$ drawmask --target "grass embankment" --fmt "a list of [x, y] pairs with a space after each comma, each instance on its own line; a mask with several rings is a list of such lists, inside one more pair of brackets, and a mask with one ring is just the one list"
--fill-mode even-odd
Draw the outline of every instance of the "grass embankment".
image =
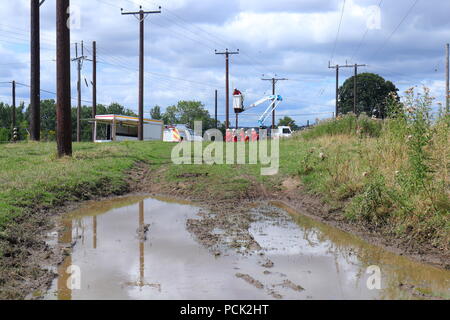
[[427, 128], [428, 141], [421, 145], [416, 141], [414, 125], [399, 126], [397, 120], [378, 121], [348, 116], [343, 119], [320, 124], [318, 127], [298, 137], [289, 143], [309, 143], [309, 154], [299, 154], [300, 163], [297, 167], [297, 172], [308, 189], [318, 194], [333, 207], [339, 209], [347, 221], [359, 224], [369, 230], [379, 232], [415, 245], [427, 244], [448, 252], [450, 245], [450, 219], [449, 178], [448, 171], [450, 155], [450, 136], [449, 119], [442, 119], [436, 124]]

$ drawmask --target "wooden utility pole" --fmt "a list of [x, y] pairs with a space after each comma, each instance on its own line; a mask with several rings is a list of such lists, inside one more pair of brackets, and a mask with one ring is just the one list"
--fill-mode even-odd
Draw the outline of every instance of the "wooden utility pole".
[[14, 128], [16, 128], [16, 82], [14, 81], [12, 81], [12, 128], [14, 132]]
[[218, 111], [218, 90], [215, 90], [215, 127], [217, 130], [218, 126], [218, 115], [217, 117]]
[[[92, 119], [93, 117], [94, 121], [97, 114], [97, 60], [96, 45], [96, 41], [93, 41], [93, 54], [92, 63], [93, 69], [92, 90]], [[96, 139], [95, 134], [95, 122], [92, 125], [92, 137], [93, 143]]]
[[357, 104], [357, 81], [358, 71], [358, 67], [363, 67], [367, 66], [365, 64], [361, 65], [355, 64], [354, 67], [354, 108], [353, 108], [355, 116], [357, 113], [358, 115]]
[[[356, 66], [354, 65], [347, 65], [349, 64], [344, 65], [340, 65], [338, 64], [334, 66], [331, 66], [331, 62], [329, 62], [328, 68], [331, 69], [336, 69], [336, 96], [335, 113], [336, 119], [339, 115], [339, 74], [340, 68], [353, 68]], [[354, 89], [355, 90], [356, 86], [356, 82], [354, 84]], [[356, 96], [355, 92], [357, 91], [354, 91], [354, 95], [355, 96]], [[356, 81], [356, 77], [355, 76], [355, 81]]]
[[71, 112], [71, 88], [70, 65], [71, 61], [70, 56], [70, 30], [68, 26], [68, 22], [70, 18], [69, 8], [70, 4], [70, 0], [56, 0], [56, 5], [57, 57], [56, 65], [57, 67], [57, 108], [56, 112], [57, 122], [57, 148], [59, 157], [72, 155], [72, 135]]
[[236, 52], [230, 52], [227, 47], [226, 52], [217, 52], [217, 50], [215, 50], [215, 54], [218, 55], [225, 55], [226, 69], [226, 75], [225, 79], [226, 85], [226, 114], [225, 129], [229, 129], [230, 122], [229, 115], [229, 106], [230, 108], [229, 99], [230, 95], [229, 86], [229, 56], [231, 55], [235, 55], [239, 54], [239, 50], [238, 48]]
[[82, 41], [81, 44], [81, 56], [78, 56], [78, 43], [75, 43], [75, 53], [76, 57], [71, 61], [77, 61], [77, 98], [78, 96], [77, 102], [78, 100], [77, 107], [77, 142], [81, 142], [81, 72], [83, 64], [83, 62], [87, 57], [84, 56], [84, 46]]
[[336, 70], [336, 94], [335, 111], [336, 117], [338, 116], [339, 108], [339, 65], [337, 65], [333, 67], [329, 64], [329, 68], [335, 68]]
[[151, 14], [160, 14], [161, 12], [161, 7], [159, 7], [160, 10], [156, 11], [144, 11], [140, 5], [140, 10], [137, 12], [123, 12], [123, 9], [121, 9], [122, 15], [132, 15], [139, 18], [140, 26], [140, 31], [139, 54], [139, 96], [138, 100], [139, 115], [138, 138], [142, 142], [144, 139], [144, 128], [143, 124], [144, 120], [143, 113], [144, 115], [144, 23], [147, 16]]
[[30, 139], [34, 141], [40, 141], [40, 7], [44, 2], [46, 0], [30, 0], [31, 8], [31, 14], [30, 27], [31, 25], [30, 36], [31, 40], [30, 47], [31, 60], [30, 67], [31, 72], [30, 73]]
[[446, 44], [446, 88], [445, 97], [446, 113], [449, 114], [450, 112], [450, 93], [449, 74], [449, 44]]
[[[273, 77], [275, 78], [270, 78], [266, 79], [264, 78], [260, 80], [267, 81], [271, 81], [272, 83], [272, 95], [276, 95], [276, 83], [279, 81], [286, 81], [289, 79], [283, 78], [277, 78]], [[275, 117], [276, 113], [275, 112], [275, 108], [272, 113], [272, 129], [275, 129], [276, 124], [275, 123]]]

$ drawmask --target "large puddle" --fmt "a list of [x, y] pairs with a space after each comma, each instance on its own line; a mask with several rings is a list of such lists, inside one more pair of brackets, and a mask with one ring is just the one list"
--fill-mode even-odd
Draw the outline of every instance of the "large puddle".
[[[269, 214], [253, 223], [250, 231], [262, 248], [260, 252], [244, 256], [229, 250], [227, 255], [215, 255], [198, 243], [186, 229], [186, 219], [196, 219], [199, 209], [189, 204], [174, 203], [164, 199], [131, 197], [93, 203], [64, 217], [63, 223], [64, 229], [58, 237], [59, 244], [73, 246], [73, 251], [57, 269], [58, 275], [46, 299], [248, 299], [415, 299], [435, 297], [450, 298], [450, 272], [411, 261], [366, 243], [350, 235], [297, 214], [289, 215], [286, 208], [269, 207], [263, 210], [280, 210], [284, 216], [271, 219]], [[369, 266], [380, 272], [381, 289], [373, 288], [377, 283], [376, 274], [367, 273]], [[259, 263], [262, 254], [273, 262], [273, 266], [263, 266]]]

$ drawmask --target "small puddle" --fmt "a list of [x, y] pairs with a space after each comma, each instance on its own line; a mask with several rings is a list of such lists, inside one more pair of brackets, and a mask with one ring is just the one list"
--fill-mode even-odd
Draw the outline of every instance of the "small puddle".
[[[95, 202], [65, 216], [62, 222], [64, 229], [58, 236], [58, 244], [74, 247], [72, 252], [57, 269], [58, 276], [44, 299], [76, 300], [111, 299], [269, 299], [277, 298], [294, 299], [404, 299], [436, 296], [449, 299], [450, 272], [413, 262], [366, 243], [346, 233], [291, 212], [293, 219], [289, 216], [287, 208], [267, 207], [279, 211], [277, 219], [270, 219], [266, 215], [252, 224], [250, 231], [263, 250], [244, 256], [229, 251], [224, 255], [216, 256], [198, 243], [186, 229], [186, 220], [197, 219], [200, 209], [188, 203], [181, 203], [159, 198], [127, 197], [109, 201]], [[368, 290], [367, 282], [370, 276], [365, 270], [374, 264], [381, 269], [381, 289]], [[274, 263], [273, 267], [262, 266], [260, 262], [263, 255]]]

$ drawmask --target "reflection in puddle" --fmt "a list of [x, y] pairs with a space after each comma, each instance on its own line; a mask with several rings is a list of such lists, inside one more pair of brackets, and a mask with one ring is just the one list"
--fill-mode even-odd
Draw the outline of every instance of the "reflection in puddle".
[[[269, 298], [265, 292], [252, 287], [243, 285], [241, 279], [236, 278], [236, 266], [249, 269], [254, 265], [242, 257], [222, 257], [218, 259], [195, 241], [186, 229], [186, 219], [197, 218], [198, 208], [185, 204], [169, 203], [154, 199], [125, 198], [117, 200], [96, 203], [65, 216], [63, 233], [59, 239], [61, 244], [71, 244], [76, 241], [72, 253], [57, 270], [59, 275], [46, 298], [51, 299], [226, 299], [253, 297], [257, 299], [265, 299]], [[71, 264], [79, 267], [81, 271], [81, 289], [67, 290], [67, 282], [70, 276], [65, 272]], [[149, 230], [143, 235], [146, 226]]]
[[[73, 251], [57, 269], [58, 276], [46, 298], [64, 300], [79, 299], [271, 299], [275, 296], [290, 299], [375, 299], [421, 298], [411, 293], [411, 286], [442, 297], [449, 292], [449, 272], [416, 263], [365, 243], [357, 238], [299, 215], [294, 215], [295, 224], [283, 210], [284, 218], [275, 220], [264, 218], [253, 224], [250, 231], [262, 247], [264, 254], [274, 262], [274, 267], [268, 269], [261, 266], [259, 253], [247, 257], [232, 254], [216, 257], [195, 241], [186, 229], [186, 221], [197, 217], [199, 209], [187, 203], [180, 204], [160, 199], [146, 199], [142, 197], [130, 197], [93, 203], [64, 217], [62, 222], [63, 230], [58, 239], [60, 244], [73, 246]], [[383, 283], [382, 290], [369, 290], [366, 285], [366, 267], [377, 264], [382, 269]], [[67, 271], [70, 266], [80, 267], [80, 285], [78, 289], [69, 284], [77, 283]], [[306, 290], [298, 290], [299, 286]]]

